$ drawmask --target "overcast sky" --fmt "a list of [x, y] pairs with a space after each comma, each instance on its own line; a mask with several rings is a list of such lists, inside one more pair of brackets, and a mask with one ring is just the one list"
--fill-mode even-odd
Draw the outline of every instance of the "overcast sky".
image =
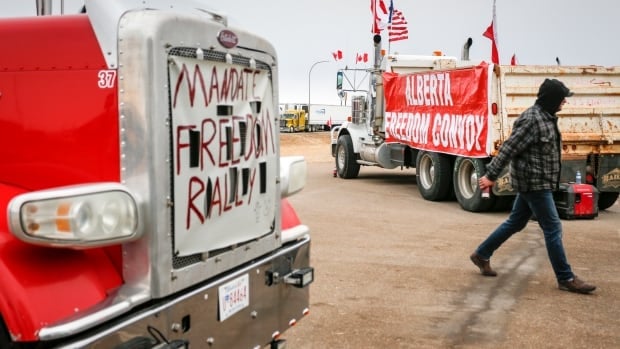
[[[276, 48], [279, 60], [280, 102], [294, 102], [307, 103], [309, 84], [308, 77], [310, 68], [315, 62], [326, 60], [330, 62], [317, 64], [311, 72], [311, 103], [340, 104], [335, 87], [336, 70], [346, 67], [364, 68], [368, 65], [354, 63], [356, 53], [373, 53], [371, 26], [370, 0], [206, 0], [209, 7], [222, 10], [229, 16], [229, 23], [255, 32], [271, 41]], [[554, 64], [557, 56], [563, 65], [620, 65], [620, 22], [617, 17], [620, 12], [620, 0], [497, 0], [496, 11], [500, 64], [509, 64], [511, 56], [515, 53], [519, 64]], [[481, 35], [492, 21], [492, 0], [394, 0], [394, 7], [402, 11], [408, 23], [409, 39], [392, 43], [389, 51], [407, 54], [429, 54], [438, 49], [446, 55], [460, 57], [463, 45], [469, 36], [473, 41], [469, 57], [474, 61], [490, 60], [491, 41]], [[0, 17], [33, 14], [35, 0], [0, 0]], [[78, 12], [83, 0], [65, 0], [65, 12]], [[335, 61], [331, 53], [342, 49], [344, 56], [341, 61]], [[57, 8], [61, 0], [53, 0]]]

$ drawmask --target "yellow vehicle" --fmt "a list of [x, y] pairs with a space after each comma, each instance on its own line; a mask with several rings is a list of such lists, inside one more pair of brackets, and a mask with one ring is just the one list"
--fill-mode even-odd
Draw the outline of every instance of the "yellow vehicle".
[[287, 110], [281, 114], [280, 123], [280, 131], [296, 132], [303, 131], [307, 131], [308, 123], [307, 125], [308, 116], [306, 111], [301, 109], [290, 109], [292, 110]]

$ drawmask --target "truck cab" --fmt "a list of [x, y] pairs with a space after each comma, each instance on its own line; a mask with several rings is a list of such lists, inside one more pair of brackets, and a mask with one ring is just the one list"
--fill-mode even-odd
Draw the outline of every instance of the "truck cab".
[[292, 110], [287, 110], [280, 115], [280, 131], [289, 132], [293, 133], [294, 132], [306, 131], [307, 127], [307, 113], [305, 110], [297, 109], [290, 109]]

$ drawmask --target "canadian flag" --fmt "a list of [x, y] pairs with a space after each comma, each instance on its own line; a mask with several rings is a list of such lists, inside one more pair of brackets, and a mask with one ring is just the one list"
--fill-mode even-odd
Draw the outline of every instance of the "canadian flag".
[[384, 0], [371, 0], [371, 10], [374, 19], [372, 28], [371, 32], [374, 34], [380, 34], [382, 30], [383, 30], [387, 27], [389, 20], [390, 14]]
[[516, 65], [518, 64], [516, 56], [516, 54], [513, 54], [512, 58], [511, 59], [511, 65]]
[[491, 40], [492, 44], [492, 48], [491, 59], [494, 64], [499, 64], [498, 43], [497, 34], [496, 5], [495, 0], [493, 2], [493, 17], [492, 21], [490, 25], [483, 34], [483, 36]]
[[364, 62], [368, 62], [368, 53], [362, 53], [364, 54], [357, 53], [356, 56], [356, 63]]
[[334, 58], [336, 61], [341, 60], [342, 60], [343, 56], [343, 54], [341, 50], [338, 50], [332, 53], [332, 54]]

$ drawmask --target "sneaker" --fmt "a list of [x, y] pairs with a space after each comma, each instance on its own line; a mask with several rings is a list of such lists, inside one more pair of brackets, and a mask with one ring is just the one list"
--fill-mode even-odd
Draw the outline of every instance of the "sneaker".
[[559, 281], [558, 286], [560, 290], [578, 293], [584, 294], [588, 294], [595, 290], [596, 286], [588, 284], [574, 275], [574, 278], [569, 280], [563, 281]]
[[490, 265], [490, 261], [482, 258], [476, 253], [473, 253], [470, 257], [471, 261], [479, 268], [482, 275], [485, 276], [489, 276], [493, 277], [497, 276], [497, 273], [492, 269]]

